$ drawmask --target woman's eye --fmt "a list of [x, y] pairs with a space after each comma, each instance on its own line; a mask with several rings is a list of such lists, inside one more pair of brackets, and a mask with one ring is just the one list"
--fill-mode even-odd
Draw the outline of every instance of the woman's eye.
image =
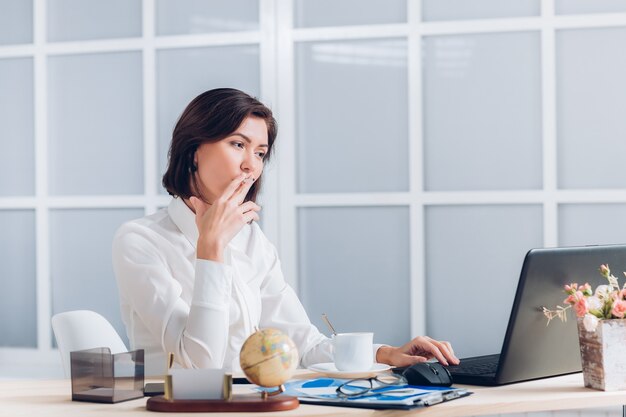
[[239, 148], [243, 149], [244, 147], [243, 143], [241, 142], [232, 142], [232, 145], [238, 148]]
[[264, 159], [264, 158], [266, 154], [263, 152], [258, 152], [257, 155], [258, 156], [262, 159]]

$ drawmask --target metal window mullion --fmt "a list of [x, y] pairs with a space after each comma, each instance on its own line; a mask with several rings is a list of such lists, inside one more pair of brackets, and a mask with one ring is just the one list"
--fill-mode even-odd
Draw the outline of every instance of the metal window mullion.
[[8, 209], [9, 210], [13, 209], [32, 210], [36, 209], [37, 203], [36, 196], [26, 196], [22, 197], [0, 197], [0, 210]]
[[143, 36], [142, 42], [143, 88], [143, 128], [144, 190], [145, 213], [149, 214], [157, 210], [156, 198], [158, 193], [157, 180], [157, 143], [156, 120], [156, 63], [155, 40], [155, 0], [143, 0], [142, 32]]
[[295, 198], [296, 194], [296, 151], [295, 138], [296, 134], [295, 91], [295, 46], [293, 38], [293, 5], [291, 1], [283, 1], [276, 10], [277, 25], [276, 29], [277, 65], [276, 72], [278, 81], [277, 86], [277, 113], [281, 122], [276, 158], [278, 171], [280, 203], [279, 210], [280, 226], [278, 243], [283, 265], [283, 271], [287, 282], [298, 292], [299, 288], [298, 265], [298, 236]]
[[426, 301], [425, 251], [426, 241], [424, 220], [423, 189], [423, 151], [424, 147], [423, 130], [422, 83], [421, 46], [422, 37], [421, 28], [421, 1], [410, 1], [407, 5], [407, 12], [409, 29], [408, 40], [408, 130], [409, 138], [408, 145], [410, 185], [410, 203], [409, 207], [410, 219], [410, 235], [409, 239], [410, 249], [410, 337], [425, 334], [427, 319], [426, 314], [427, 310]]
[[51, 350], [51, 290], [49, 234], [49, 208], [47, 204], [48, 190], [47, 174], [48, 170], [48, 139], [47, 82], [46, 27], [46, 0], [35, 0], [33, 12], [34, 44], [34, 116], [35, 124], [34, 128], [35, 138], [35, 219], [36, 263], [36, 288], [37, 346], [38, 350], [43, 352]]
[[440, 205], [467, 205], [478, 204], [482, 205], [513, 204], [541, 204], [549, 198], [558, 204], [584, 203], [626, 203], [626, 193], [621, 189], [595, 189], [555, 190], [550, 192], [550, 197], [543, 188], [535, 190], [507, 190], [485, 191], [423, 191], [417, 194], [409, 192], [390, 192], [318, 194], [297, 194], [294, 200], [295, 207], [332, 207], [347, 206], [351, 207], [364, 206], [406, 206], [418, 200], [423, 206]]
[[554, 13], [554, 0], [542, 0], [542, 22], [541, 35], [541, 88], [542, 106], [543, 186], [544, 197], [543, 206], [543, 246], [548, 247], [558, 246], [558, 214], [557, 191], [557, 148], [556, 125], [556, 59]]
[[407, 37], [408, 33], [408, 25], [404, 23], [393, 23], [395, 24], [354, 26], [297, 28], [293, 29], [292, 35], [295, 42], [316, 41], [330, 41], [360, 39], [369, 39], [373, 38], [377, 39]]
[[35, 46], [30, 44], [25, 45], [16, 45], [0, 46], [0, 59], [5, 58], [9, 58], [32, 57], [35, 53]]
[[[259, 16], [261, 37], [260, 42], [260, 72], [261, 100], [275, 111], [278, 97], [277, 86], [277, 61], [276, 12], [277, 2], [273, 0], [260, 0]], [[271, 242], [279, 242], [279, 212], [280, 202], [278, 168], [274, 159], [265, 166], [263, 176], [263, 189], [260, 201], [262, 208], [261, 215], [264, 232]], [[276, 147], [281, 147], [279, 142]]]

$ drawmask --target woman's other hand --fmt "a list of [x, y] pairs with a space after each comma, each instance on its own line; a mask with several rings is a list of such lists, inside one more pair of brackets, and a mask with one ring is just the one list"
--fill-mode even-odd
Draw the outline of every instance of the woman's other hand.
[[250, 188], [255, 180], [249, 174], [243, 173], [233, 180], [224, 191], [211, 205], [193, 196], [188, 200], [194, 209], [196, 216], [196, 222], [199, 232], [199, 236], [197, 244], [197, 258], [211, 260], [218, 262], [223, 262], [223, 255], [224, 249], [232, 239], [246, 224], [259, 219], [258, 211], [262, 208], [253, 201], [243, 202]]
[[383, 346], [379, 348], [376, 354], [376, 362], [383, 363], [399, 367], [409, 366], [419, 362], [424, 362], [429, 359], [434, 358], [444, 365], [456, 365], [460, 363], [459, 359], [455, 356], [451, 344], [445, 341], [438, 341], [426, 336], [420, 336], [415, 338], [401, 347]]

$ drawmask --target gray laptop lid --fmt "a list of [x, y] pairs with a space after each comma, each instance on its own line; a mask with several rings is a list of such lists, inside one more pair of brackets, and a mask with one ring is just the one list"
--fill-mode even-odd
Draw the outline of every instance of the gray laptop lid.
[[598, 269], [601, 264], [608, 264], [622, 286], [626, 279], [621, 271], [626, 271], [626, 245], [595, 246], [533, 249], [526, 255], [522, 269], [496, 375], [496, 383], [501, 384], [553, 376], [581, 371], [581, 367], [575, 313], [569, 310], [566, 324], [555, 318], [547, 327], [547, 320], [542, 312], [542, 306], [553, 308], [567, 297], [562, 288], [566, 284], [575, 282], [579, 284], [590, 283], [593, 289], [599, 284], [607, 284], [607, 280], [599, 274]]
[[[577, 372], [581, 370], [577, 331], [576, 318], [572, 311], [568, 311], [568, 320], [565, 324], [557, 319], [546, 326], [547, 320], [543, 314], [542, 307], [554, 308], [557, 304], [561, 304], [566, 295], [563, 291], [563, 285], [573, 282], [580, 284], [587, 282], [594, 288], [598, 285], [607, 283], [606, 279], [599, 274], [598, 269], [601, 264], [608, 264], [613, 272], [618, 278], [623, 277], [622, 271], [626, 271], [626, 245], [597, 246], [533, 249], [526, 254], [519, 280], [502, 349], [500, 354], [473, 358], [464, 358], [459, 366], [449, 367], [455, 383], [482, 385], [499, 385]], [[486, 361], [497, 365], [495, 374], [474, 367], [482, 364]], [[622, 284], [626, 279], [619, 279]]]

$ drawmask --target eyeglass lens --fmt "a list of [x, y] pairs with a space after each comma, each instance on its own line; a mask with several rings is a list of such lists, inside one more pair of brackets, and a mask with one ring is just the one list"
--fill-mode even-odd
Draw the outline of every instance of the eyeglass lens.
[[338, 395], [346, 397], [352, 397], [359, 396], [381, 387], [405, 384], [407, 383], [406, 379], [402, 376], [394, 374], [387, 374], [385, 375], [380, 375], [376, 377], [364, 379], [356, 379], [348, 381], [337, 388]]

